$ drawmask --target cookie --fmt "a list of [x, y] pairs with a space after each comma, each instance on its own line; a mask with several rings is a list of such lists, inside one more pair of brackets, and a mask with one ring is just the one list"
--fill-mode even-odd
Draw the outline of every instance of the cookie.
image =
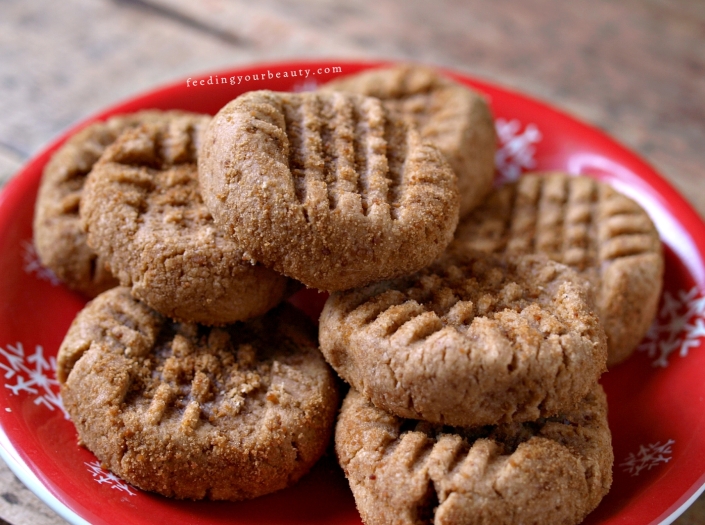
[[132, 294], [166, 316], [177, 320], [212, 325], [222, 325], [260, 315], [279, 303], [287, 292], [287, 279], [273, 271], [243, 260], [243, 251], [231, 237], [220, 232], [202, 200], [197, 177], [197, 145], [209, 117], [191, 117], [160, 123], [145, 124], [125, 132], [108, 148], [87, 179], [84, 187], [80, 216], [90, 247], [104, 259], [121, 284], [132, 288]]
[[50, 269], [70, 288], [92, 297], [118, 284], [117, 279], [112, 276], [104, 260], [87, 246], [84, 232], [80, 226], [79, 213], [80, 200], [86, 177], [107, 147], [114, 142], [123, 131], [144, 122], [168, 121], [181, 118], [197, 118], [196, 114], [179, 111], [159, 111], [153, 110], [112, 117], [105, 121], [91, 124], [74, 135], [56, 151], [44, 169], [36, 203], [33, 227], [36, 250], [43, 265]]
[[420, 141], [418, 133], [375, 98], [336, 92], [281, 93], [257, 90], [240, 96], [219, 111], [206, 131], [199, 157], [199, 176], [204, 200], [219, 226], [245, 247], [248, 257], [312, 287], [325, 291], [342, 290], [416, 271], [433, 261], [451, 240], [458, 218], [458, 194], [455, 174], [437, 149]]
[[605, 329], [608, 345], [608, 366], [613, 366], [628, 358], [646, 333], [655, 315], [663, 282], [664, 260], [658, 232], [646, 212], [635, 202], [606, 184], [587, 177], [571, 176], [563, 173], [530, 174], [495, 191], [480, 208], [461, 221], [453, 244], [488, 252], [527, 253], [542, 253], [575, 269], [591, 282], [598, 313]]
[[336, 452], [350, 484], [359, 511], [366, 525], [412, 525], [431, 523], [438, 525], [511, 525], [519, 523], [544, 523], [577, 524], [594, 509], [609, 490], [612, 480], [613, 450], [606, 416], [607, 408], [606, 399], [601, 387], [597, 384], [577, 406], [556, 416], [531, 422], [472, 428], [449, 427], [395, 417], [375, 407], [360, 394], [351, 389], [343, 404], [335, 431]]
[[170, 497], [191, 499], [236, 500], [252, 498], [287, 487], [306, 473], [325, 451], [331, 435], [338, 404], [337, 390], [333, 375], [317, 349], [315, 328], [305, 315], [286, 302], [261, 318], [220, 328], [171, 321], [131, 296], [129, 288], [117, 287], [97, 297], [77, 316], [60, 348], [58, 358], [62, 400], [77, 429], [81, 443], [94, 453], [105, 467], [136, 487]]
[[322, 312], [319, 326], [321, 351], [341, 377], [380, 408], [398, 416], [457, 426], [472, 426], [531, 420], [556, 414], [583, 398], [605, 369], [606, 351], [605, 335], [588, 299], [584, 281], [567, 267], [541, 256], [503, 257], [461, 251], [448, 255], [414, 275], [330, 295]]
[[436, 146], [446, 157], [458, 177], [461, 217], [479, 204], [492, 187], [495, 166], [496, 136], [493, 117], [487, 103], [482, 95], [428, 67], [410, 64], [394, 66], [370, 70], [337, 79], [326, 84], [320, 89], [353, 92], [382, 99], [386, 104], [412, 120], [419, 131], [422, 139]]

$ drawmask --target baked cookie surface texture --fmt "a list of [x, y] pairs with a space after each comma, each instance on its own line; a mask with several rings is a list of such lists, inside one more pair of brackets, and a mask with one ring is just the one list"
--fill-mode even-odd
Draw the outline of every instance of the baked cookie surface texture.
[[455, 174], [437, 149], [422, 142], [417, 132], [375, 98], [336, 92], [284, 93], [257, 91], [243, 94], [220, 110], [206, 130], [199, 158], [199, 176], [204, 200], [219, 226], [241, 244], [250, 258], [312, 287], [325, 291], [342, 290], [415, 271], [432, 262], [450, 242], [458, 219], [458, 194]]
[[108, 148], [89, 176], [85, 184], [80, 216], [90, 246], [106, 261], [122, 285], [131, 287], [133, 295], [172, 319], [211, 325], [221, 325], [261, 315], [281, 301], [288, 291], [286, 278], [270, 270], [243, 260], [243, 249], [217, 228], [201, 197], [197, 174], [197, 153], [200, 137], [210, 117], [171, 120], [168, 124], [146, 124], [128, 131]]
[[562, 173], [525, 175], [516, 182], [506, 185], [493, 192], [484, 204], [466, 217], [459, 224], [453, 244], [487, 252], [516, 254], [541, 253], [576, 270], [591, 283], [598, 314], [607, 333], [608, 353], [608, 366], [616, 365], [629, 357], [646, 333], [655, 315], [663, 283], [664, 259], [659, 234], [646, 212], [634, 201], [606, 184], [584, 176], [572, 176]]
[[449, 427], [395, 417], [375, 407], [352, 388], [344, 401], [335, 431], [336, 452], [350, 484], [359, 511], [366, 525], [454, 525], [577, 524], [598, 505], [611, 486], [613, 458], [605, 394], [597, 383], [584, 399], [573, 408], [556, 416], [531, 422], [472, 428]]
[[531, 420], [556, 414], [580, 401], [589, 391], [605, 369], [606, 347], [604, 332], [588, 298], [584, 280], [567, 267], [540, 256], [498, 257], [476, 252], [461, 251], [447, 254], [432, 265], [413, 275], [331, 295], [324, 306], [319, 325], [321, 350], [328, 361], [343, 379], [381, 408], [401, 417], [427, 420], [434, 423], [462, 426], [482, 425]]
[[132, 297], [128, 288], [117, 287], [97, 297], [77, 316], [60, 348], [58, 359], [63, 402], [77, 429], [82, 443], [110, 470], [136, 487], [171, 497], [192, 499], [237, 500], [252, 498], [287, 487], [304, 475], [323, 453], [328, 445], [338, 405], [338, 396], [334, 377], [317, 348], [315, 329], [305, 315], [286, 303], [257, 319], [220, 328], [171, 321]]
[[33, 227], [36, 250], [42, 263], [56, 274], [58, 278], [71, 288], [92, 297], [109, 288], [118, 285], [117, 279], [112, 276], [105, 261], [88, 247], [84, 233], [80, 225], [79, 210], [85, 179], [106, 148], [116, 140], [122, 132], [143, 123], [154, 122], [164, 122], [184, 118], [201, 118], [196, 114], [179, 111], [160, 111], [152, 110], [111, 117], [103, 122], [96, 122], [79, 131], [57, 150], [45, 167], [36, 203]]
[[427, 141], [440, 149], [457, 175], [460, 197], [460, 216], [465, 215], [479, 203], [491, 189], [495, 168], [496, 136], [493, 117], [486, 101], [479, 93], [443, 75], [432, 68], [413, 64], [404, 64], [375, 69], [333, 80], [320, 88], [325, 91], [329, 90], [353, 92], [378, 98], [413, 122], [421, 134], [422, 140]]

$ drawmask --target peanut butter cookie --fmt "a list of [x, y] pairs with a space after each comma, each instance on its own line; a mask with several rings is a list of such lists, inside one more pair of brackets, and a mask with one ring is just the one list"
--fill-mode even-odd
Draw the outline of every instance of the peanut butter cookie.
[[428, 67], [410, 64], [402, 64], [397, 66], [375, 69], [337, 79], [326, 84], [320, 89], [353, 92], [382, 99], [385, 104], [411, 119], [419, 131], [422, 139], [438, 147], [445, 156], [458, 177], [461, 217], [475, 207], [491, 189], [495, 168], [495, 154], [497, 142], [493, 118], [488, 105], [482, 95]]
[[335, 431], [336, 450], [354, 495], [358, 509], [366, 525], [414, 525], [429, 523], [436, 525], [512, 525], [520, 523], [573, 525], [578, 523], [597, 506], [611, 486], [613, 457], [605, 394], [597, 383], [577, 406], [556, 416], [523, 423], [510, 423], [500, 426], [467, 428], [449, 427], [395, 417], [377, 408], [352, 389], [343, 404]]
[[197, 149], [200, 136], [209, 118], [195, 117], [141, 125], [124, 133], [108, 148], [87, 179], [83, 193], [80, 217], [90, 246], [106, 261], [121, 284], [132, 288], [132, 294], [163, 314], [177, 320], [213, 325], [221, 325], [263, 314], [282, 300], [287, 292], [287, 279], [273, 271], [243, 260], [243, 251], [235, 241], [217, 228], [201, 197], [197, 174]]
[[60, 348], [58, 358], [62, 400], [79, 433], [80, 441], [110, 470], [134, 486], [170, 497], [192, 499], [237, 500], [252, 498], [287, 487], [305, 474], [327, 449], [339, 401], [334, 377], [316, 347], [315, 328], [305, 315], [286, 303], [257, 319], [220, 328], [171, 321], [131, 296], [128, 288], [117, 287], [97, 297], [77, 316]]
[[147, 122], [167, 121], [183, 118], [199, 118], [196, 114], [179, 111], [159, 111], [153, 110], [112, 117], [103, 122], [96, 122], [78, 132], [59, 148], [45, 167], [36, 203], [34, 221], [34, 241], [38, 255], [43, 265], [50, 269], [70, 288], [92, 297], [107, 289], [117, 285], [118, 281], [110, 272], [105, 261], [87, 246], [84, 232], [80, 226], [79, 211], [81, 196], [86, 177], [107, 147], [125, 130]]
[[515, 254], [542, 253], [577, 270], [591, 283], [598, 314], [607, 333], [608, 353], [608, 366], [613, 366], [629, 357], [647, 331], [655, 315], [663, 282], [664, 262], [659, 234], [646, 212], [635, 202], [606, 184], [587, 177], [573, 177], [563, 173], [547, 173], [526, 176], [493, 192], [484, 204], [460, 223], [453, 244], [493, 253], [504, 252]]
[[470, 426], [527, 421], [553, 415], [573, 406], [588, 393], [605, 368], [606, 348], [604, 332], [591, 308], [584, 282], [570, 269], [543, 256], [503, 257], [459, 251], [448, 255], [414, 275], [333, 294], [328, 298], [320, 318], [320, 343], [323, 354], [340, 376], [380, 408], [401, 417], [420, 419], [441, 424]]
[[242, 95], [219, 110], [206, 131], [199, 159], [199, 174], [203, 197], [216, 222], [246, 249], [248, 257], [321, 291], [341, 290], [416, 271], [433, 261], [451, 240], [458, 218], [458, 192], [455, 174], [437, 149], [422, 142], [418, 133], [375, 98], [339, 92], [280, 93], [258, 90]]

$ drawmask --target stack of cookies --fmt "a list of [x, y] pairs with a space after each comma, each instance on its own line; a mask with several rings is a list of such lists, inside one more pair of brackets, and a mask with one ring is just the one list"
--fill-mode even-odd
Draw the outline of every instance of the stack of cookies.
[[[84, 444], [114, 473], [141, 488], [177, 498], [239, 500], [265, 494], [294, 483], [324, 453], [339, 406], [338, 389], [329, 364], [350, 387], [335, 427], [335, 448], [366, 524], [580, 522], [599, 502], [611, 485], [612, 450], [600, 374], [630, 354], [653, 317], [658, 291], [640, 286], [664, 271], [657, 233], [642, 209], [604, 184], [560, 174], [530, 177], [493, 191], [495, 137], [492, 117], [482, 96], [426, 67], [400, 66], [348, 77], [310, 93], [246, 92], [211, 117], [181, 112], [146, 112], [97, 123], [71, 138], [47, 166], [36, 206], [35, 239], [41, 260], [73, 288], [96, 298], [77, 316], [59, 350], [58, 373], [64, 402]], [[331, 292], [320, 318], [318, 338], [308, 319], [284, 300], [302, 286]]]
[[298, 287], [293, 281], [270, 269], [245, 261], [241, 247], [217, 228], [201, 197], [197, 175], [198, 148], [211, 117], [181, 112], [145, 112], [92, 125], [69, 140], [46, 167], [37, 204], [35, 235], [39, 256], [73, 288], [94, 295], [107, 288], [85, 307], [73, 322], [58, 352], [57, 376], [62, 385], [62, 400], [77, 428], [81, 443], [97, 455], [105, 467], [139, 488], [178, 498], [228, 500], [251, 498], [289, 486], [308, 471], [327, 449], [339, 401], [337, 382], [318, 350], [315, 325], [301, 312], [282, 301]]

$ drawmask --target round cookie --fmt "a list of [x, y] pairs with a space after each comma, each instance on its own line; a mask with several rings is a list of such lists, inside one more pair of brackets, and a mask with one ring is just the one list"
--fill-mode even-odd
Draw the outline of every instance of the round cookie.
[[458, 217], [458, 194], [455, 174], [437, 149], [421, 142], [418, 133], [393, 112], [389, 112], [378, 99], [353, 94], [333, 92], [284, 93], [257, 91], [243, 94], [223, 107], [208, 126], [199, 157], [199, 176], [204, 199], [219, 226], [233, 236], [247, 251], [248, 257], [314, 288], [330, 291], [341, 290], [416, 271], [433, 261], [451, 241]]
[[107, 147], [125, 130], [146, 122], [166, 122], [181, 118], [198, 118], [198, 115], [181, 111], [160, 111], [153, 110], [112, 117], [105, 121], [93, 123], [75, 134], [56, 151], [44, 169], [36, 203], [33, 227], [36, 250], [42, 264], [53, 271], [66, 285], [91, 297], [118, 284], [117, 279], [112, 276], [105, 261], [87, 246], [84, 232], [80, 226], [79, 208], [82, 191], [86, 177]]
[[235, 241], [217, 228], [201, 197], [197, 174], [197, 147], [207, 118], [194, 117], [159, 123], [145, 124], [125, 132], [108, 148], [87, 179], [83, 193], [80, 217], [90, 246], [106, 261], [121, 284], [132, 288], [132, 294], [163, 314], [174, 319], [211, 325], [221, 325], [261, 315], [281, 301], [288, 291], [286, 278], [273, 271], [243, 260], [243, 251]]
[[170, 497], [192, 499], [237, 500], [252, 498], [287, 487], [304, 475], [327, 449], [339, 402], [334, 376], [318, 351], [314, 327], [305, 315], [286, 302], [261, 318], [218, 328], [170, 321], [131, 296], [128, 288], [117, 287], [95, 298], [76, 318], [59, 350], [58, 376], [62, 383], [61, 398], [79, 433], [80, 441], [110, 470], [134, 486]]
[[336, 452], [350, 484], [359, 511], [366, 525], [416, 525], [422, 523], [441, 525], [511, 525], [519, 523], [544, 523], [577, 524], [598, 505], [611, 486], [613, 457], [610, 432], [607, 422], [607, 402], [602, 388], [597, 383], [579, 404], [555, 417], [524, 423], [513, 423], [496, 427], [456, 428], [398, 418], [375, 407], [358, 392], [351, 390], [343, 403], [335, 433]]
[[591, 283], [598, 314], [606, 331], [608, 348], [608, 367], [614, 366], [629, 357], [646, 333], [655, 315], [663, 281], [664, 261], [659, 234], [646, 212], [633, 200], [621, 194], [608, 185], [588, 177], [573, 176], [563, 173], [530, 174], [493, 192], [484, 204], [462, 220], [458, 227], [453, 245], [495, 253], [541, 253], [576, 270]]
[[320, 317], [319, 336], [322, 353], [340, 376], [380, 408], [401, 417], [419, 419], [441, 424], [471, 426], [530, 420], [553, 415], [573, 405], [584, 397], [605, 369], [606, 349], [604, 332], [592, 310], [583, 281], [569, 268], [539, 256], [504, 258], [469, 252], [457, 252], [446, 256], [427, 268], [411, 276], [334, 294], [328, 298]]
[[348, 91], [382, 99], [385, 104], [411, 119], [419, 131], [422, 139], [436, 146], [446, 157], [458, 177], [461, 217], [478, 205], [491, 189], [495, 170], [495, 154], [497, 141], [493, 118], [487, 102], [480, 94], [428, 67], [411, 64], [402, 64], [394, 66], [375, 69], [336, 79], [322, 86], [321, 90]]

